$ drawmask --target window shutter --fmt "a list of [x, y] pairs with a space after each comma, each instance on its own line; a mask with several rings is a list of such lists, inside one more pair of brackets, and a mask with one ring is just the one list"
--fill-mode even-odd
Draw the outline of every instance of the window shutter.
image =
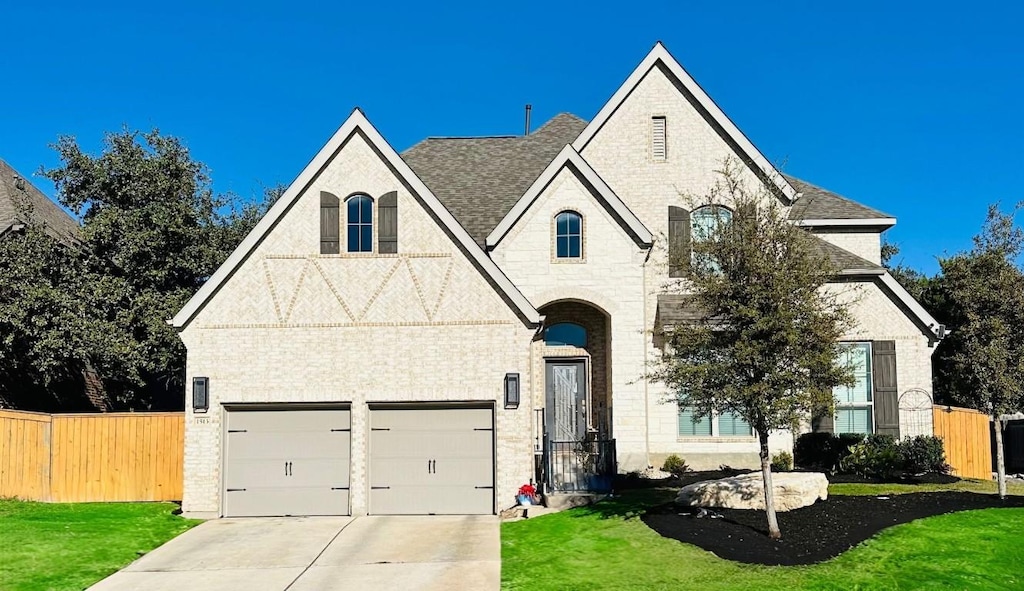
[[668, 227], [669, 259], [669, 278], [685, 277], [689, 269], [691, 254], [690, 250], [691, 234], [690, 212], [684, 208], [673, 206], [669, 206], [668, 216], [669, 220]]
[[397, 246], [398, 242], [397, 197], [397, 192], [393, 191], [382, 196], [378, 202], [379, 227], [378, 232], [378, 252], [384, 254], [396, 254], [398, 250]]
[[894, 341], [872, 341], [872, 379], [873, 383], [876, 433], [893, 435], [896, 439], [900, 437], [898, 399], [896, 350]]
[[340, 250], [340, 202], [339, 198], [327, 192], [321, 192], [320, 223], [320, 254], [338, 254]]
[[662, 116], [652, 117], [652, 143], [651, 147], [652, 159], [656, 161], [665, 161], [667, 158], [667, 142], [666, 117]]

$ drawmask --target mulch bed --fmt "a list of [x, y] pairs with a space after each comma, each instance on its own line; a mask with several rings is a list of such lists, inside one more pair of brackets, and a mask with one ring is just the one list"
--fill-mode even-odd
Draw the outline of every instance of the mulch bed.
[[783, 539], [776, 542], [768, 539], [765, 512], [756, 510], [709, 509], [722, 518], [698, 517], [701, 509], [667, 504], [651, 508], [642, 518], [643, 522], [663, 536], [696, 545], [722, 558], [752, 564], [775, 565], [806, 565], [828, 560], [873, 536], [883, 529], [916, 519], [965, 510], [1004, 507], [1024, 508], [1024, 497], [1012, 496], [1000, 501], [997, 496], [965, 492], [903, 493], [887, 497], [836, 495], [807, 507], [777, 514]]

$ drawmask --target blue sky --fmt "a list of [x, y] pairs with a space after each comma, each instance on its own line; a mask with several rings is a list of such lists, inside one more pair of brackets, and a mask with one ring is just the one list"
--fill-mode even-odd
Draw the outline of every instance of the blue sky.
[[[931, 272], [937, 268], [935, 256], [968, 248], [991, 201], [1008, 205], [1024, 197], [1024, 35], [1020, 31], [1024, 6], [1010, 2], [741, 2], [431, 3], [403, 5], [395, 2], [332, 3], [322, 6], [265, 2], [231, 3], [183, 1], [174, 3], [17, 2], [5, 7], [0, 65], [0, 156], [26, 174], [58, 162], [49, 146], [60, 134], [74, 134], [87, 149], [97, 151], [104, 131], [154, 128], [184, 139], [195, 157], [210, 166], [216, 190], [254, 195], [264, 186], [290, 182], [354, 107], [359, 105], [395, 148], [403, 150], [427, 135], [520, 134], [525, 103], [533, 103], [536, 125], [562, 110], [590, 119], [659, 38], [766, 156], [790, 173], [897, 216], [900, 223], [886, 235], [901, 246], [904, 263]], [[54, 193], [48, 181], [34, 180], [46, 193]]]

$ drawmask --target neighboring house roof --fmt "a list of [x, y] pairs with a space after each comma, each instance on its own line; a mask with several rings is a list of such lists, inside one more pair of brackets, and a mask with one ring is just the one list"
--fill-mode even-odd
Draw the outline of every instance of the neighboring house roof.
[[512, 208], [565, 145], [572, 143], [586, 125], [586, 121], [565, 112], [556, 116], [527, 136], [427, 138], [404, 152], [402, 158], [464, 227], [478, 244], [484, 244], [486, 237]]
[[856, 225], [893, 226], [896, 222], [894, 217], [797, 178], [786, 175], [786, 177], [801, 195], [791, 208], [789, 218], [797, 221], [806, 226], [839, 225]]
[[764, 156], [738, 128], [668, 51], [663, 44], [659, 41], [576, 139], [572, 145], [581, 154], [587, 145], [641, 82], [650, 70], [660, 65], [672, 75], [692, 98], [695, 105], [723, 135], [727, 142], [731, 143], [745, 161], [752, 165], [763, 178], [775, 185], [777, 189], [790, 203], [795, 200], [797, 191], [789, 182]]
[[6, 162], [0, 159], [0, 236], [16, 225], [28, 223], [22, 207], [27, 204], [31, 209], [31, 216], [44, 225], [45, 231], [55, 238], [62, 239], [78, 236], [80, 228], [76, 220], [67, 213]]
[[526, 212], [533, 203], [563, 168], [571, 168], [588, 184], [601, 202], [640, 246], [647, 247], [653, 243], [653, 235], [596, 172], [568, 143], [550, 163], [490, 234], [486, 238], [487, 249], [493, 249]]
[[540, 324], [541, 315], [504, 274], [408, 165], [386, 141], [358, 107], [322, 148], [221, 266], [175, 316], [170, 323], [177, 328], [184, 327], [205, 303], [245, 260], [335, 155], [354, 134], [361, 134], [386, 162], [400, 179], [407, 184], [451, 235], [494, 287], [527, 323], [535, 326]]

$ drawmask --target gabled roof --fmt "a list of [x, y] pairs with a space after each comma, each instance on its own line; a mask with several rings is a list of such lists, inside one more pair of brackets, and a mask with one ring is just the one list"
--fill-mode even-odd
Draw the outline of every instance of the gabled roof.
[[479, 244], [483, 245], [486, 238], [565, 145], [572, 142], [587, 123], [572, 114], [563, 113], [556, 116], [531, 134], [523, 136], [428, 138], [405, 151], [401, 156]]
[[774, 185], [789, 203], [794, 200], [797, 192], [791, 185], [738, 128], [689, 74], [682, 67], [659, 41], [572, 144], [577, 151], [582, 153], [588, 144], [651, 70], [660, 64], [673, 76], [693, 98], [697, 104], [724, 133], [726, 137], [735, 147], [742, 158], [755, 168], [755, 172]]
[[786, 175], [786, 177], [801, 195], [790, 210], [789, 219], [794, 220], [805, 226], [846, 226], [850, 225], [867, 226], [893, 226], [896, 222], [894, 217], [797, 178]]
[[653, 235], [596, 172], [568, 143], [542, 172], [535, 181], [488, 236], [485, 241], [488, 249], [494, 248], [529, 208], [563, 168], [570, 168], [590, 187], [598, 199], [616, 218], [638, 244], [643, 247], [650, 246], [653, 242]]
[[80, 229], [77, 221], [62, 209], [7, 163], [0, 158], [0, 236], [15, 225], [28, 222], [22, 210], [23, 205], [28, 205], [31, 209], [31, 215], [44, 225], [44, 231], [59, 240], [77, 237]]
[[359, 109], [355, 109], [349, 117], [298, 176], [247, 236], [210, 278], [173, 318], [172, 325], [179, 328], [186, 325], [221, 286], [245, 260], [331, 160], [353, 135], [360, 134], [375, 149], [401, 180], [405, 182], [453, 237], [504, 299], [528, 324], [539, 325], [541, 318], [538, 312], [486, 254], [430, 190], [373, 126]]

